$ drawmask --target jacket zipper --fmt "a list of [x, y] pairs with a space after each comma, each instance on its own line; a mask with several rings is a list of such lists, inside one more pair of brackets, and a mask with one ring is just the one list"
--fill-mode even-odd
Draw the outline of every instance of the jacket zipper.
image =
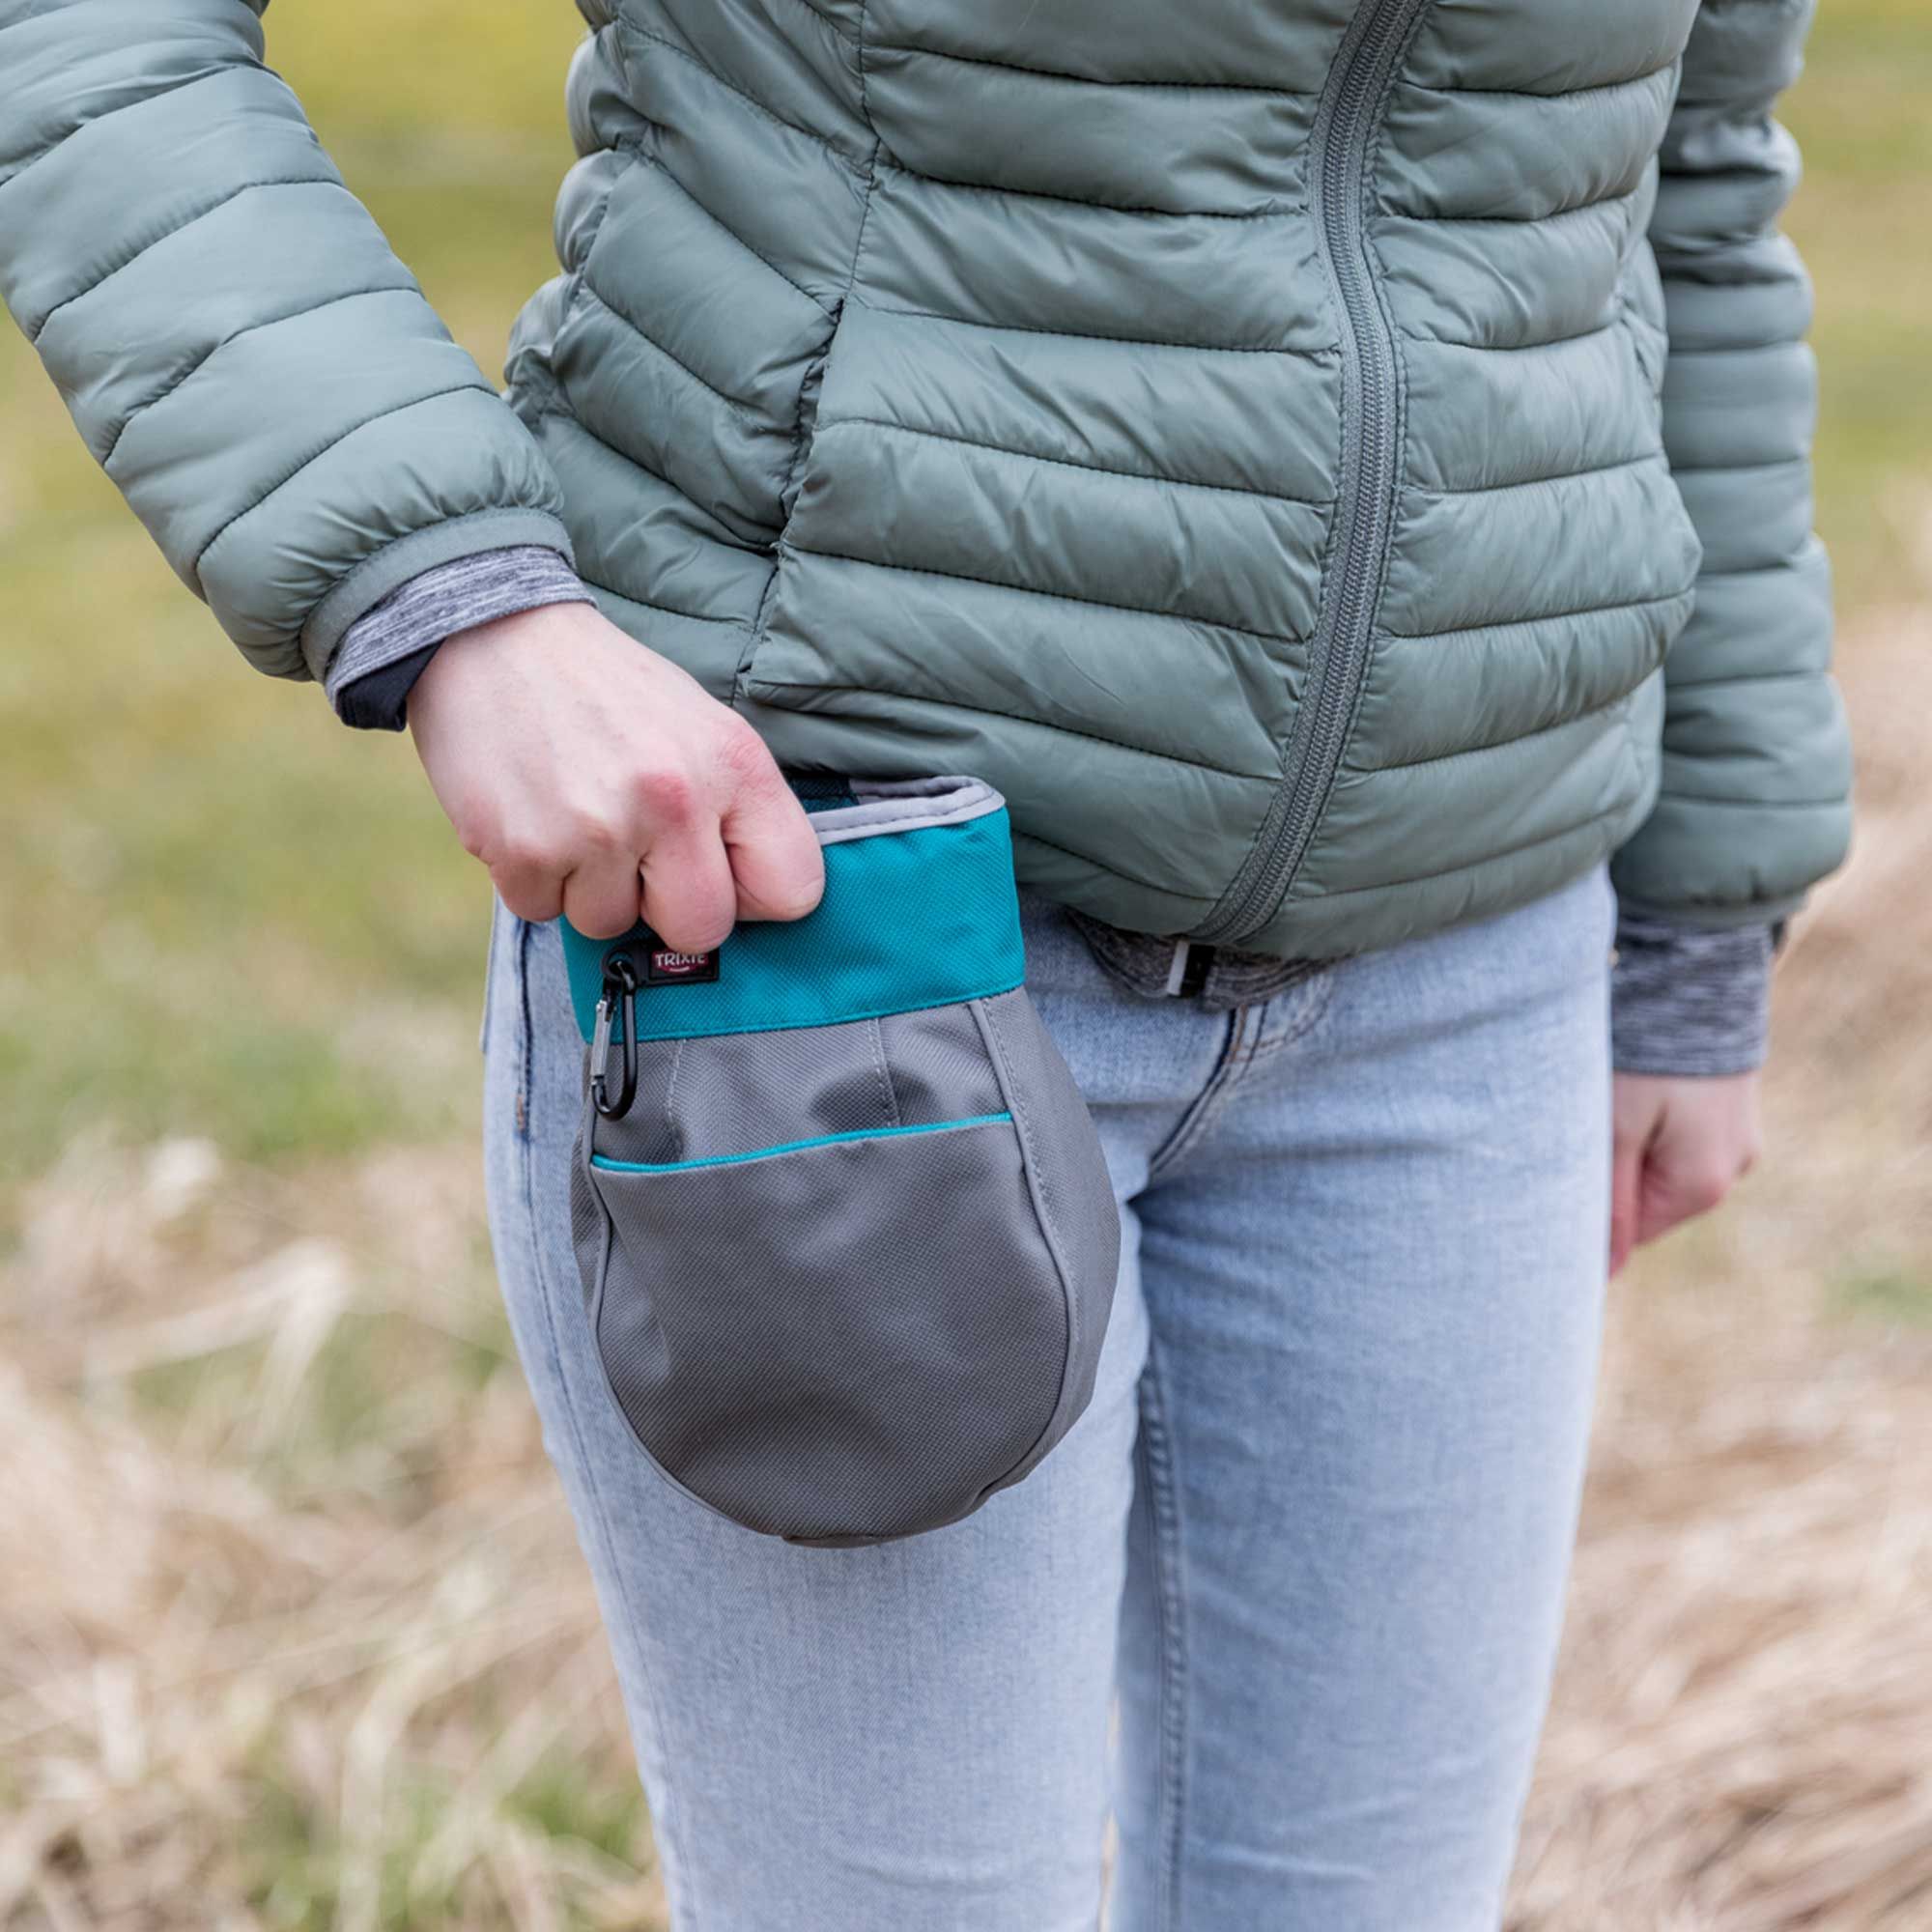
[[1370, 145], [1406, 47], [1430, 0], [1363, 0], [1340, 46], [1311, 134], [1311, 169], [1319, 210], [1318, 233], [1322, 262], [1345, 325], [1340, 341], [1346, 437], [1336, 513], [1339, 521], [1328, 595], [1310, 643], [1308, 683], [1284, 757], [1284, 776], [1252, 849], [1215, 911], [1193, 936], [1219, 943], [1238, 942], [1267, 923], [1287, 895], [1331, 793], [1368, 662], [1392, 526], [1401, 434], [1400, 375], [1392, 327], [1381, 306], [1369, 255], [1365, 214]]

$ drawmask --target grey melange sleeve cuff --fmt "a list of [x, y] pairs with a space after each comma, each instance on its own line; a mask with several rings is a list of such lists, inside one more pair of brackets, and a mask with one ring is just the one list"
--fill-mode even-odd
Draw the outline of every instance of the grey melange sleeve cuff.
[[344, 637], [328, 668], [325, 690], [343, 722], [361, 728], [403, 729], [411, 688], [443, 639], [464, 629], [547, 604], [592, 601], [590, 593], [559, 552], [536, 544], [483, 551], [432, 568], [407, 581], [356, 621]]
[[1768, 1050], [1770, 983], [1776, 933], [1771, 924], [1707, 930], [1648, 917], [1626, 915], [1619, 920], [1611, 985], [1613, 1065], [1621, 1072], [1680, 1076], [1720, 1076], [1753, 1071], [1763, 1065]]

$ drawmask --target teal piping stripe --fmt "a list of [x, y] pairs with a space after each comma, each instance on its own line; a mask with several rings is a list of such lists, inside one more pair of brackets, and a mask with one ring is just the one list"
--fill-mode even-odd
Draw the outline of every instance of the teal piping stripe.
[[637, 1174], [667, 1174], [738, 1163], [837, 1144], [1012, 1122], [1010, 1113], [1001, 1112], [942, 1122], [907, 1124], [884, 1128], [847, 1131], [791, 1142], [747, 1152], [721, 1155], [681, 1162], [651, 1164], [627, 1162], [592, 1154], [590, 1165], [605, 1171]]

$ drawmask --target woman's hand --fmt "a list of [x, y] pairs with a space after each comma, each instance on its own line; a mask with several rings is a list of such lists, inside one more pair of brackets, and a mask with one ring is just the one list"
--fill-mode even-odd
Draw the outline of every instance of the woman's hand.
[[508, 909], [530, 922], [563, 916], [590, 938], [615, 937], [642, 917], [670, 947], [698, 953], [718, 946], [738, 918], [794, 920], [814, 908], [824, 888], [820, 849], [805, 813], [756, 732], [682, 670], [611, 625], [591, 605], [553, 605], [474, 627], [445, 639], [416, 681], [409, 701], [409, 724], [430, 782], [467, 850], [484, 864]]
[[1724, 1077], [1681, 1077], [1617, 1073], [1613, 1081], [1613, 1161], [1610, 1273], [1617, 1273], [1634, 1248], [1718, 1206], [1755, 1160], [1760, 1150], [1759, 1077], [1755, 1072]]

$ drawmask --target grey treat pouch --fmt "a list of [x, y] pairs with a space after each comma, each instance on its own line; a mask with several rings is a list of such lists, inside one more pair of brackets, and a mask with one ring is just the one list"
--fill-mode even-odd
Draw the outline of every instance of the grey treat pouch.
[[980, 780], [799, 786], [824, 851], [826, 895], [803, 922], [743, 923], [715, 954], [671, 952], [644, 927], [604, 943], [563, 929], [577, 1017], [586, 1044], [584, 1110], [574, 1157], [573, 1232], [597, 1347], [614, 1400], [645, 1452], [685, 1492], [736, 1522], [796, 1542], [843, 1546], [906, 1537], [960, 1519], [1036, 1467], [1088, 1405], [1119, 1266], [1118, 1212], [1093, 1120], [1023, 988], [1024, 962], [1005, 802]]

